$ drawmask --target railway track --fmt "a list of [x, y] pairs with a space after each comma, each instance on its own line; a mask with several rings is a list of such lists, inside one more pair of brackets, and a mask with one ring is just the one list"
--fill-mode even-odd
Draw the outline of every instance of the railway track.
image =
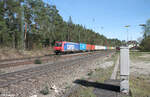
[[40, 66], [32, 68], [19, 71], [8, 73], [0, 75], [0, 88], [6, 87], [12, 84], [18, 83], [18, 82], [26, 80], [30, 78], [32, 78], [37, 77], [46, 73], [50, 73], [50, 74], [52, 73], [53, 75], [53, 72], [58, 72], [65, 68], [72, 67], [70, 66], [76, 65], [81, 62], [87, 61], [97, 58], [97, 57], [106, 55], [109, 52], [95, 52], [93, 53], [92, 53], [80, 56], [69, 57], [66, 59], [53, 62], [54, 63], [47, 64]]
[[57, 55], [53, 54], [44, 56], [33, 57], [23, 58], [13, 59], [7, 60], [9, 59], [4, 60], [0, 60], [0, 69], [3, 68], [12, 67], [22, 65], [34, 64], [34, 61], [37, 60], [37, 59], [43, 61], [41, 62], [46, 62], [56, 60], [62, 57], [69, 57], [79, 55], [80, 55], [84, 54], [82, 55], [86, 54], [91, 53], [89, 52], [87, 53], [79, 53], [75, 54], [63, 55]]

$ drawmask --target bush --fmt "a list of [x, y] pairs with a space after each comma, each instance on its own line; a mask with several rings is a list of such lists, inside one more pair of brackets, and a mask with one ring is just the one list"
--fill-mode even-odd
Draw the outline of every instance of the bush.
[[33, 62], [36, 64], [42, 64], [42, 61], [39, 59], [37, 59]]
[[94, 73], [91, 71], [86, 75], [90, 76]]
[[150, 36], [149, 36], [145, 38], [144, 38], [141, 43], [140, 45], [140, 49], [143, 51], [150, 51]]
[[49, 91], [48, 86], [45, 86], [45, 88], [39, 92], [44, 95], [50, 94], [49, 93]]

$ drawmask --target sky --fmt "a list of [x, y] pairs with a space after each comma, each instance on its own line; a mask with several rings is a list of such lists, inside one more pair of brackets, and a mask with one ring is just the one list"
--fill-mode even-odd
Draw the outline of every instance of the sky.
[[[96, 32], [97, 32], [104, 35], [109, 38], [117, 38], [120, 40], [127, 40], [127, 36], [128, 36], [128, 40], [138, 40], [138, 38], [142, 37], [142, 27], [139, 26], [139, 24], [143, 24], [146, 23], [147, 20], [150, 19], [150, 0], [44, 0], [44, 1], [49, 3], [50, 4], [56, 5], [57, 9], [59, 10], [59, 14], [62, 16], [65, 21], [68, 21], [70, 15], [72, 18], [72, 19], [75, 24], [81, 24], [87, 28], [92, 29]], [[127, 28], [123, 27], [127, 25], [131, 25], [130, 26], [128, 29], [128, 35], [127, 32]]]

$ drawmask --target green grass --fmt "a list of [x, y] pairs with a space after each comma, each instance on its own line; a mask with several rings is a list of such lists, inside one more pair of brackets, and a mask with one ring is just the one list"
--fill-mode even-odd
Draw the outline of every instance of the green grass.
[[135, 77], [137, 76], [131, 76], [130, 79], [130, 88], [132, 93], [132, 97], [150, 97], [150, 78], [149, 77], [141, 76]]
[[[90, 80], [91, 79], [97, 82], [103, 82], [108, 79], [109, 79], [112, 73], [112, 69], [113, 71], [112, 67], [110, 67], [106, 69], [100, 69], [102, 68], [98, 69], [97, 70], [94, 74], [90, 76]], [[104, 77], [104, 75], [105, 75], [105, 76]]]
[[146, 55], [150, 55], [150, 52], [130, 52], [130, 56], [131, 60], [135, 60], [144, 61], [150, 61], [150, 57], [140, 57]]
[[136, 59], [140, 58], [138, 57], [143, 55], [142, 54], [141, 52], [130, 52], [130, 58], [135, 60]]
[[77, 97], [96, 97], [95, 93], [94, 95], [93, 92], [93, 88], [83, 88], [83, 87], [79, 89], [80, 95]]
[[[132, 97], [150, 97], [150, 75], [130, 75], [130, 88], [132, 93]], [[141, 57], [139, 56], [150, 55], [150, 52], [130, 52], [130, 57], [133, 62], [135, 61], [136, 62], [140, 62], [140, 61], [145, 63], [146, 64], [150, 62], [150, 57]]]

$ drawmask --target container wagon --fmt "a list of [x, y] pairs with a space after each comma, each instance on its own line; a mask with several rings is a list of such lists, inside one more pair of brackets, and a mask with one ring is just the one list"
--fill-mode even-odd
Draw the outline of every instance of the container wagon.
[[86, 44], [82, 43], [78, 44], [80, 45], [80, 51], [86, 51]]
[[94, 51], [95, 49], [95, 45], [91, 45], [91, 51]]
[[86, 51], [91, 51], [91, 45], [90, 44], [86, 44]]

